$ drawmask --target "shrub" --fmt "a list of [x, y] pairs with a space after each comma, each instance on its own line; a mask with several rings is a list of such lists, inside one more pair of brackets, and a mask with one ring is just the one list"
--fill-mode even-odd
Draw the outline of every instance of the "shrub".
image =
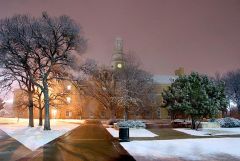
[[119, 122], [121, 120], [117, 119], [111, 119], [107, 121], [107, 125], [113, 125], [115, 123]]
[[229, 117], [225, 117], [227, 118], [215, 119], [215, 122], [218, 122], [222, 128], [227, 128], [240, 127], [240, 120], [238, 119], [233, 118]]
[[127, 121], [121, 121], [117, 123], [117, 126], [120, 127], [137, 128], [146, 128], [145, 122], [144, 124], [142, 121], [136, 120], [137, 121], [133, 120], [129, 120]]

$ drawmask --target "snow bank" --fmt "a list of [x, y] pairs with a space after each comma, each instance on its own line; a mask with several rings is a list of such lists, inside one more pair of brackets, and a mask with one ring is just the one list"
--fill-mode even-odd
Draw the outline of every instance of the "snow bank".
[[[153, 133], [148, 130], [144, 129], [134, 129], [130, 128], [129, 131], [130, 138], [131, 137], [154, 137], [159, 136]], [[119, 137], [119, 130], [117, 130], [113, 128], [107, 128], [108, 132], [114, 137]]]
[[128, 120], [126, 121], [121, 121], [117, 122], [117, 126], [120, 127], [137, 128], [146, 128], [145, 122], [144, 124], [142, 121], [138, 120]]
[[240, 128], [209, 128], [199, 129], [198, 131], [190, 129], [184, 128], [176, 128], [178, 129], [174, 129], [174, 130], [185, 133], [190, 135], [197, 136], [210, 136], [227, 135], [240, 135]]
[[240, 127], [240, 120], [238, 119], [233, 118], [229, 117], [224, 118], [216, 119], [215, 122], [219, 123], [221, 127], [226, 128]]
[[240, 138], [212, 138], [208, 139], [184, 139], [168, 140], [140, 141], [122, 142], [121, 144], [135, 159], [140, 158], [145, 158], [148, 160], [159, 160], [169, 158], [182, 158], [192, 160], [203, 160], [214, 155], [222, 155], [227, 154], [239, 158], [240, 156], [240, 152], [239, 148], [240, 142]]
[[79, 126], [79, 124], [63, 123], [65, 122], [53, 121], [52, 119], [51, 124], [51, 130], [49, 131], [45, 131], [44, 132], [43, 127], [37, 126], [32, 128], [30, 127], [26, 127], [26, 123], [21, 123], [23, 122], [12, 124], [0, 124], [0, 129], [7, 133], [7, 134], [15, 139], [31, 150], [33, 151], [44, 145], [49, 142], [71, 130]]

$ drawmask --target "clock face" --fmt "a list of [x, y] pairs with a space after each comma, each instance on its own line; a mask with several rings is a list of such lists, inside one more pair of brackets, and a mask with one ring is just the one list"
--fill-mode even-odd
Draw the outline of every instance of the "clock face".
[[120, 63], [118, 63], [117, 66], [117, 68], [122, 68], [122, 64]]

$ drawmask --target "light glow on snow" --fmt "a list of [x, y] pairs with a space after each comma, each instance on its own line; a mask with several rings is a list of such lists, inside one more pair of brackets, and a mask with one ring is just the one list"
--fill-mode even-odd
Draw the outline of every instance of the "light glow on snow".
[[178, 158], [182, 158], [192, 160], [204, 160], [210, 157], [218, 155], [222, 155], [227, 154], [239, 158], [240, 156], [240, 152], [239, 148], [240, 142], [240, 138], [210, 138], [206, 139], [187, 139], [165, 140], [137, 141], [125, 142], [120, 143], [137, 161], [139, 157], [144, 160], [143, 157], [147, 160], [163, 160], [167, 158]]
[[[153, 133], [148, 130], [144, 129], [137, 129], [131, 128], [130, 127], [129, 132], [130, 137], [154, 137], [159, 136]], [[119, 138], [119, 130], [113, 129], [115, 128], [107, 128], [108, 131], [112, 136], [117, 138], [118, 136]]]
[[[51, 120], [51, 130], [45, 131], [42, 127], [35, 125], [35, 127], [27, 127], [27, 119], [19, 119], [22, 120], [18, 123], [13, 123], [13, 120], [15, 119], [10, 119], [12, 123], [8, 124], [0, 124], [0, 129], [7, 133], [7, 134], [15, 139], [24, 145], [24, 146], [33, 151], [53, 140], [63, 135], [69, 131], [79, 126], [79, 124], [73, 124], [61, 121], [55, 120]], [[0, 122], [5, 122], [10, 120], [8, 119], [2, 119], [5, 121], [0, 120]], [[39, 123], [36, 120], [35, 123]]]

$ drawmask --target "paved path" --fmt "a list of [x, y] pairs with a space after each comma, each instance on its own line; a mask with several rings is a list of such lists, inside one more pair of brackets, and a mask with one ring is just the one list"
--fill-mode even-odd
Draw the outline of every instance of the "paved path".
[[1, 130], [0, 131], [0, 161], [8, 161], [17, 160], [21, 158], [25, 155], [31, 154], [33, 152], [27, 148], [20, 143], [18, 141], [11, 137]]
[[102, 125], [99, 121], [95, 121], [91, 120], [92, 121], [86, 121], [86, 123], [82, 125], [61, 137], [43, 146], [44, 147], [21, 159], [21, 161], [29, 160], [32, 161], [134, 161], [133, 157], [128, 154], [122, 147], [117, 140], [112, 137]]

